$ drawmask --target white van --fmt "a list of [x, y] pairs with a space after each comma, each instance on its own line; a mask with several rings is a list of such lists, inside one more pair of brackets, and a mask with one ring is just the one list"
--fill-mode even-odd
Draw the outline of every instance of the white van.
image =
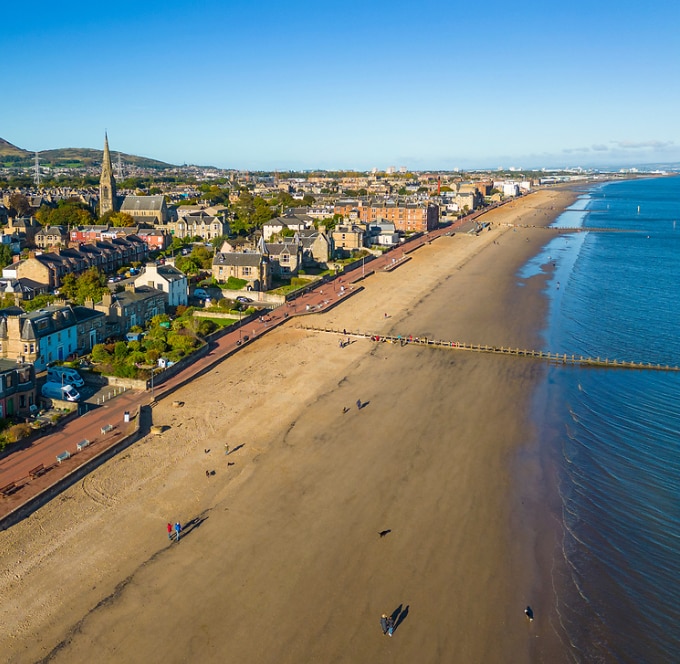
[[69, 384], [64, 384], [53, 382], [48, 382], [43, 385], [41, 392], [42, 396], [48, 398], [64, 400], [74, 402], [80, 401], [80, 395], [74, 387]]
[[76, 370], [71, 368], [60, 366], [54, 366], [47, 369], [47, 381], [62, 384], [68, 384], [77, 387], [82, 387], [84, 384], [84, 380]]

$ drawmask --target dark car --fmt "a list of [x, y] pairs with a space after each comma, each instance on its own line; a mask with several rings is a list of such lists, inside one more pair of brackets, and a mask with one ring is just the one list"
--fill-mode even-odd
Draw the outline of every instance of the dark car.
[[253, 300], [247, 297], [243, 296], [238, 296], [235, 300], [241, 303], [251, 303], [254, 301]]

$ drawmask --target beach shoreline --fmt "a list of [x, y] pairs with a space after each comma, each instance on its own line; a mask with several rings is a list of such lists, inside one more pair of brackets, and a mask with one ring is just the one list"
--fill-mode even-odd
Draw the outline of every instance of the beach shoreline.
[[[180, 411], [161, 401], [154, 409], [154, 421], [169, 427], [162, 436], [149, 436], [22, 523], [0, 534], [2, 620], [8, 628], [0, 643], [9, 661], [88, 661], [96, 651], [98, 661], [275, 661], [494, 661], [512, 649], [519, 661], [537, 661], [533, 641], [544, 634], [538, 619], [529, 626], [521, 610], [545, 590], [536, 553], [539, 537], [526, 530], [535, 499], [522, 509], [511, 500], [518, 449], [533, 443], [530, 420], [532, 391], [546, 370], [539, 362], [358, 341], [340, 350], [334, 336], [307, 332], [291, 321], [172, 396], [186, 404]], [[411, 260], [393, 272], [374, 274], [363, 283], [366, 289], [332, 311], [310, 318], [338, 328], [537, 348], [547, 313], [544, 274], [517, 283], [517, 270], [549, 240], [543, 228], [578, 196], [570, 191], [546, 189], [484, 215], [492, 226], [478, 236], [444, 237], [416, 252]], [[381, 640], [378, 617], [399, 607], [410, 607], [389, 644]], [[165, 542], [165, 522], [194, 522], [179, 545]], [[527, 477], [540, 480], [540, 471], [529, 453]], [[223, 454], [224, 440], [237, 452]], [[367, 403], [357, 412], [355, 400]]]

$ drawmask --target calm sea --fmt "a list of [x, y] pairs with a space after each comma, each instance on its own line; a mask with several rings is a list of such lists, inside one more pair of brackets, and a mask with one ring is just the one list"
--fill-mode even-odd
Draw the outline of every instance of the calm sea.
[[[559, 500], [554, 508], [560, 528], [550, 572], [556, 598], [550, 622], [575, 662], [680, 662], [680, 373], [644, 370], [551, 367], [537, 409], [542, 452], [557, 478]], [[558, 219], [555, 225], [599, 229], [585, 233], [563, 233], [523, 270], [524, 278], [539, 270], [548, 272], [551, 313], [545, 335], [545, 349], [570, 354], [675, 365], [680, 365], [680, 176], [607, 183], [585, 190], [578, 202]]]

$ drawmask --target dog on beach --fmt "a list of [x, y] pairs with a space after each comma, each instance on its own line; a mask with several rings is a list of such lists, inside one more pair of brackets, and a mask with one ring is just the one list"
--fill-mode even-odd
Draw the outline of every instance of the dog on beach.
[[391, 529], [385, 529], [387, 530], [380, 531], [379, 534], [380, 538], [382, 538], [384, 537], [391, 532]]

